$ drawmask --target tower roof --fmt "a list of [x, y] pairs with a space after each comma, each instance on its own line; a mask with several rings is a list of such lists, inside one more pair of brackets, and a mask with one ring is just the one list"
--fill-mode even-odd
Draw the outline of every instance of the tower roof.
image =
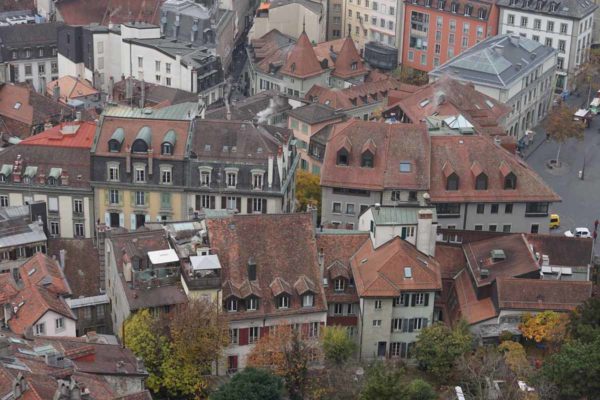
[[363, 61], [360, 56], [355, 46], [353, 40], [347, 36], [338, 55], [335, 62], [335, 69], [332, 74], [333, 75], [342, 78], [348, 78], [365, 74], [368, 72]]
[[288, 55], [284, 66], [281, 71], [283, 74], [301, 78], [306, 78], [320, 74], [323, 70], [317, 58], [311, 43], [306, 33], [303, 31], [297, 42]]

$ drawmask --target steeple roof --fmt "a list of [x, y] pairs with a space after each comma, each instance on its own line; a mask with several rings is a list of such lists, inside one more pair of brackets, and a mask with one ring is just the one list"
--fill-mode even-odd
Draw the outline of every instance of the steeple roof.
[[368, 71], [355, 46], [353, 40], [347, 36], [335, 61], [335, 68], [331, 75], [341, 78], [348, 78], [366, 74]]
[[283, 74], [299, 78], [305, 78], [317, 75], [323, 72], [323, 70], [317, 58], [311, 43], [306, 33], [303, 31], [294, 47], [292, 49], [288, 54], [285, 64], [281, 70]]

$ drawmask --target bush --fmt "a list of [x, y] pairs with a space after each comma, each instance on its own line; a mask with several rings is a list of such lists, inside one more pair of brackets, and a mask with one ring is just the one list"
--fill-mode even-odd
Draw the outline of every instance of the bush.
[[215, 393], [210, 396], [210, 400], [278, 400], [282, 399], [283, 381], [278, 377], [266, 371], [252, 368], [247, 368], [239, 373], [238, 373], [227, 383], [221, 386]]

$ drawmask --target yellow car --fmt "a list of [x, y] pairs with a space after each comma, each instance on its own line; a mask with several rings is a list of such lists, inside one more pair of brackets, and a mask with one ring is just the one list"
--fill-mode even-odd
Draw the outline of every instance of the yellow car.
[[558, 214], [551, 214], [550, 217], [549, 229], [555, 229], [559, 227], [560, 225], [560, 218]]

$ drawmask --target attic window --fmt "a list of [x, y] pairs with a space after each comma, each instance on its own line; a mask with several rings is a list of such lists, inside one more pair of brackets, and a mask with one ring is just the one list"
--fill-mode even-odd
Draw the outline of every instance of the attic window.
[[487, 190], [488, 186], [488, 179], [486, 174], [485, 173], [481, 173], [476, 177], [475, 184], [475, 189], [478, 190]]
[[411, 172], [411, 163], [409, 162], [400, 162], [400, 168], [399, 166], [400, 172], [406, 173]]
[[292, 72], [295, 72], [296, 68], [296, 64], [294, 63], [292, 63], [290, 68]]
[[211, 145], [209, 144], [205, 144], [204, 149], [205, 152], [210, 152], [211, 150]]
[[445, 1], [443, 0], [438, 0], [438, 9], [443, 10], [445, 7]]
[[466, 16], [471, 16], [472, 12], [472, 8], [474, 8], [470, 5], [466, 5], [465, 7], [464, 14]]
[[349, 162], [349, 158], [348, 151], [344, 148], [343, 148], [338, 151], [336, 165], [343, 166], [348, 166]]
[[486, 10], [483, 8], [479, 8], [478, 13], [478, 18], [481, 19], [485, 19], [486, 17]]
[[422, 108], [428, 105], [429, 104], [429, 100], [427, 99], [425, 99], [423, 100], [419, 103], [420, 108], [421, 107]]
[[516, 183], [517, 179], [515, 174], [511, 172], [504, 178], [504, 188], [505, 190], [510, 189], [516, 189]]
[[374, 157], [372, 153], [371, 152], [367, 150], [368, 151], [363, 152], [361, 160], [361, 167], [372, 168], [373, 168], [374, 161]]
[[22, 104], [20, 102], [16, 102], [13, 108], [17, 110], [19, 110], [20, 109]]
[[410, 267], [404, 267], [404, 277], [407, 279], [411, 279], [412, 277], [412, 268]]
[[490, 109], [494, 107], [494, 104], [489, 100], [485, 100], [486, 105], [490, 108]]
[[451, 4], [451, 12], [453, 13], [457, 13], [458, 11], [458, 3], [455, 3], [455, 2]]
[[355, 61], [351, 63], [351, 70], [357, 70], [358, 66], [358, 63]]
[[503, 250], [501, 249], [493, 249], [495, 250], [491, 250], [490, 255], [492, 259], [492, 261], [496, 262], [505, 260], [506, 258], [506, 256]]
[[453, 171], [447, 178], [446, 186], [446, 190], [450, 191], [454, 191], [458, 190], [459, 184], [459, 177]]

